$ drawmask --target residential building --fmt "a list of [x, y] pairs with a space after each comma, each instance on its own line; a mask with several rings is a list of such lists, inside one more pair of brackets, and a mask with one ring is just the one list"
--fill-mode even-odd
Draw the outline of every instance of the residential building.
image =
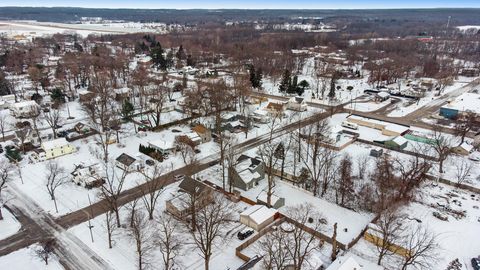
[[394, 150], [401, 150], [405, 149], [408, 145], [408, 140], [401, 136], [398, 136], [390, 140], [385, 141], [384, 144], [387, 147]]
[[166, 211], [180, 219], [188, 219], [192, 211], [193, 205], [197, 210], [204, 207], [213, 201], [213, 194], [214, 190], [209, 186], [186, 175], [184, 179], [179, 185], [179, 193], [170, 200], [166, 201]]
[[10, 109], [13, 116], [19, 118], [25, 118], [38, 113], [40, 108], [38, 104], [34, 101], [32, 100], [28, 100], [30, 101], [24, 101], [16, 103], [11, 104]]
[[237, 159], [237, 164], [231, 173], [231, 179], [233, 186], [240, 189], [246, 191], [258, 185], [259, 181], [265, 178], [265, 168], [264, 164], [261, 160], [257, 158], [253, 158], [246, 155], [242, 155]]
[[265, 108], [265, 109], [269, 114], [271, 116], [276, 116], [274, 117], [282, 116], [287, 107], [287, 102], [278, 103], [274, 102], [270, 102]]
[[41, 145], [41, 149], [38, 149], [35, 153], [31, 154], [34, 161], [42, 161], [51, 159], [76, 152], [77, 149], [63, 138], [60, 138], [50, 141], [43, 142]]
[[128, 171], [126, 172], [136, 171], [142, 168], [143, 166], [144, 165], [135, 158], [127, 154], [123, 153], [121, 155], [117, 157], [115, 161], [115, 165], [123, 170]]
[[460, 145], [452, 148], [453, 152], [454, 152], [460, 155], [466, 155], [464, 156], [471, 154], [474, 150], [474, 146], [466, 142], [464, 142]]
[[201, 139], [203, 144], [204, 143], [211, 141], [212, 137], [212, 134], [210, 130], [203, 125], [201, 124], [199, 124], [192, 128], [193, 131], [197, 133], [197, 134]]
[[288, 102], [287, 108], [290, 110], [299, 111], [306, 111], [308, 107], [308, 106], [303, 97], [297, 96], [296, 97], [292, 97]]

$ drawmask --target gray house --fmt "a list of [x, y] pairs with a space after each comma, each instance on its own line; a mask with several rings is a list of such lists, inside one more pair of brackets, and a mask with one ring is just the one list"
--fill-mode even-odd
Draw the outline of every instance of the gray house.
[[247, 191], [253, 187], [257, 186], [260, 180], [264, 179], [265, 175], [265, 168], [263, 162], [257, 158], [253, 158], [246, 155], [242, 155], [237, 159], [237, 164], [235, 168], [231, 174], [232, 179], [230, 179], [232, 182], [234, 187]]

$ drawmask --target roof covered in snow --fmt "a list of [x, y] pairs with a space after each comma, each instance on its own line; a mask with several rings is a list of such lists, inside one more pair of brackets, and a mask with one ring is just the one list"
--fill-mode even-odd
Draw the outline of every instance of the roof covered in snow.
[[69, 145], [65, 138], [59, 138], [51, 141], [47, 141], [42, 143], [42, 148], [45, 150], [51, 149], [58, 148]]
[[248, 216], [253, 222], [257, 224], [261, 224], [272, 217], [277, 213], [277, 210], [270, 208], [267, 207], [263, 205], [255, 205], [251, 207], [250, 207], [240, 214], [242, 216]]
[[446, 108], [461, 111], [461, 112], [466, 111], [471, 111], [475, 113], [480, 114], [480, 94], [472, 93], [464, 93], [456, 98], [455, 100], [444, 106], [444, 108]]

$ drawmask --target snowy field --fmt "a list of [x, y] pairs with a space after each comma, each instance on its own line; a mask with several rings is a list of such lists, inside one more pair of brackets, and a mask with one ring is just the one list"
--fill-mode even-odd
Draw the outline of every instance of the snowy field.
[[[402, 208], [402, 212], [407, 213], [411, 224], [417, 223], [415, 219], [419, 220], [421, 225], [426, 227], [429, 231], [436, 235], [436, 239], [439, 245], [438, 254], [432, 269], [445, 269], [449, 262], [458, 258], [463, 265], [462, 269], [471, 269], [470, 259], [479, 255], [480, 247], [480, 242], [474, 239], [478, 239], [480, 222], [480, 212], [479, 207], [480, 195], [451, 187], [446, 185], [429, 183], [422, 187], [416, 203], [414, 202]], [[362, 255], [362, 257], [367, 258], [372, 261], [376, 261], [377, 251], [374, 245], [363, 239], [354, 247], [354, 252]], [[465, 211], [465, 217], [459, 217], [455, 215], [451, 215], [447, 209], [441, 206], [447, 206], [454, 210]], [[395, 257], [388, 257], [385, 261], [385, 265], [395, 266], [399, 258]], [[433, 212], [439, 212], [448, 217], [447, 221], [441, 220], [433, 216]]]
[[3, 220], [0, 220], [0, 240], [7, 238], [20, 230], [21, 226], [20, 222], [5, 208], [0, 209], [2, 210]]
[[64, 269], [60, 264], [57, 259], [53, 254], [49, 260], [48, 265], [35, 255], [35, 251], [38, 247], [38, 245], [31, 245], [33, 246], [16, 251], [5, 256], [0, 257], [0, 269], [25, 270], [62, 270]]

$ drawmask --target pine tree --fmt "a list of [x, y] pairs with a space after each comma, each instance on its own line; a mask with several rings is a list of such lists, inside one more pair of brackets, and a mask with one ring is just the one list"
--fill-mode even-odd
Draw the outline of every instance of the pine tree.
[[288, 91], [290, 87], [291, 81], [291, 75], [289, 70], [287, 69], [285, 69], [282, 79], [282, 80], [279, 86], [279, 91], [283, 93], [289, 92]]
[[328, 97], [332, 99], [335, 98], [335, 77], [332, 77], [330, 84], [330, 89], [328, 95]]

